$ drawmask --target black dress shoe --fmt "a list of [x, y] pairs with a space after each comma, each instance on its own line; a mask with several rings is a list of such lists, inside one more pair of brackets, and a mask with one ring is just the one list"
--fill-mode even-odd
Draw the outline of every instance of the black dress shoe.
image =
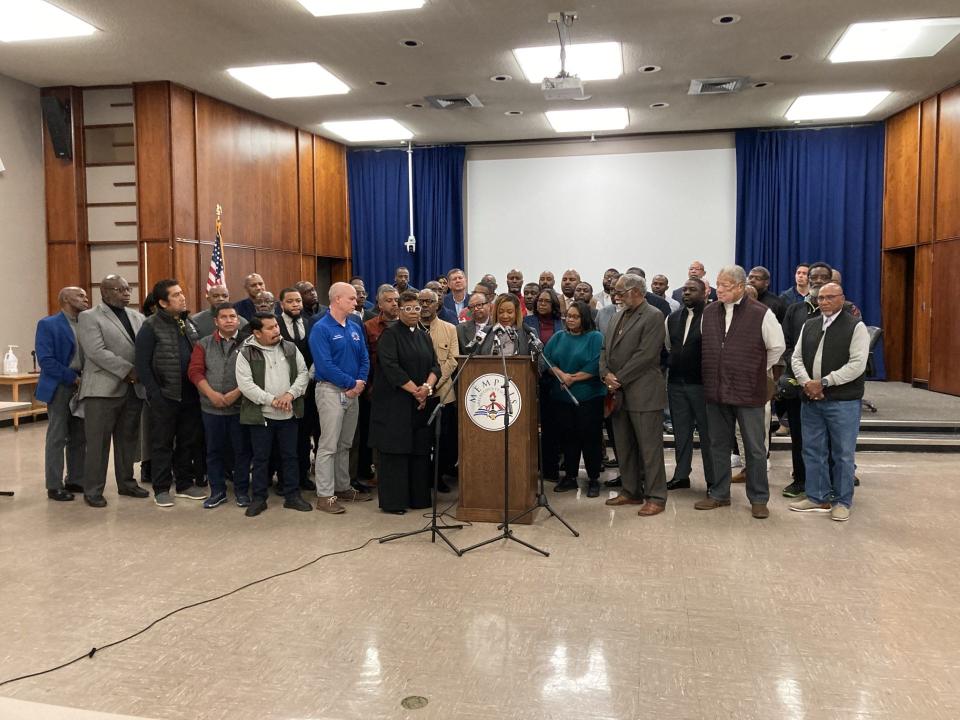
[[90, 496], [84, 495], [84, 499], [87, 504], [92, 507], [98, 508], [102, 508], [107, 506], [107, 502], [103, 496]]
[[317, 488], [315, 482], [309, 479], [306, 479], [299, 482], [300, 490], [311, 492], [315, 492]]
[[588, 482], [587, 495], [588, 498], [595, 498], [599, 496], [599, 487], [600, 485], [599, 480], [590, 479]]
[[313, 510], [312, 505], [308, 503], [298, 494], [292, 495], [285, 500], [283, 507], [288, 509], [292, 509], [303, 512], [308, 512]]
[[381, 509], [382, 512], [387, 514], [402, 515], [406, 514], [406, 509], [393, 510], [385, 509]]
[[604, 487], [622, 487], [622, 478], [619, 476], [611, 480], [604, 481]]
[[[372, 488], [359, 480], [352, 480], [351, 483], [351, 487], [357, 491], [363, 493], [368, 493], [368, 494], [372, 492]], [[314, 490], [316, 489], [314, 486]]]
[[689, 479], [673, 479], [667, 483], [667, 490], [689, 489], [691, 486]]
[[571, 491], [578, 489], [578, 482], [576, 478], [565, 477], [558, 482], [554, 488], [554, 492], [561, 493]]
[[618, 468], [618, 462], [615, 458], [613, 459], [605, 459], [603, 462], [603, 466], [606, 468]]
[[195, 483], [197, 487], [208, 487], [208, 478], [204, 475], [196, 479]]
[[66, 482], [64, 488], [66, 491], [77, 494], [82, 494], [84, 491], [84, 487], [76, 483]]
[[73, 493], [63, 489], [47, 489], [47, 495], [49, 499], [57, 501], [72, 501], [75, 497]]
[[118, 489], [118, 495], [139, 498], [145, 498], [149, 497], [149, 492], [138, 485], [133, 485]]
[[244, 514], [248, 517], [254, 517], [260, 514], [267, 509], [267, 501], [264, 499], [254, 501], [246, 510]]

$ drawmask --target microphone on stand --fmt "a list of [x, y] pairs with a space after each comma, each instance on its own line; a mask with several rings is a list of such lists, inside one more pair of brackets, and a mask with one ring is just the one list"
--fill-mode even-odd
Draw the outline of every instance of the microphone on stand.
[[468, 354], [481, 344], [485, 338], [487, 334], [483, 329], [478, 329], [475, 336], [473, 340], [465, 346], [465, 350], [468, 351]]
[[493, 354], [503, 355], [502, 341], [502, 337], [505, 331], [503, 327], [497, 327], [494, 333], [494, 343], [496, 352]]
[[531, 327], [524, 325], [524, 329], [527, 335], [529, 344], [531, 345], [536, 353], [543, 353], [544, 346], [535, 332]]

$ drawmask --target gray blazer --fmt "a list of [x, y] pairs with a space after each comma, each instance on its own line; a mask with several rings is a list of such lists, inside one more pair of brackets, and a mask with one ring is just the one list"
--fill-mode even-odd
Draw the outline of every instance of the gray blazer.
[[[663, 315], [659, 310], [645, 302], [630, 316], [615, 315], [608, 325], [600, 355], [600, 371], [601, 379], [609, 372], [613, 373], [621, 383], [625, 410], [636, 412], [663, 410], [666, 406], [666, 383], [660, 368], [660, 356], [665, 340], [665, 326]], [[623, 323], [618, 332], [621, 318]], [[621, 312], [628, 312], [626, 308]]]
[[[78, 321], [78, 337], [84, 356], [84, 363], [79, 398], [94, 397], [123, 397], [127, 391], [125, 379], [134, 367], [134, 342], [115, 313], [106, 304], [102, 304], [80, 313]], [[126, 308], [134, 333], [138, 332], [145, 317], [139, 312]], [[137, 396], [144, 400], [146, 394], [142, 384], [136, 383], [135, 388]]]

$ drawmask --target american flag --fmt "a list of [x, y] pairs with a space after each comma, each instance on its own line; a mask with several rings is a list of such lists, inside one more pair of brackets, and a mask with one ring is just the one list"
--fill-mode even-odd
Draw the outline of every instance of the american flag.
[[206, 289], [208, 293], [212, 287], [219, 285], [226, 287], [221, 231], [221, 223], [218, 215], [216, 223], [216, 236], [207, 278]]

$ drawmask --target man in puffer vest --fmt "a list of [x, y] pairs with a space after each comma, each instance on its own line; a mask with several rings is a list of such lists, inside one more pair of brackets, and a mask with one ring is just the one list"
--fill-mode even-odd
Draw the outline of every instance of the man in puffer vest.
[[158, 306], [158, 311], [144, 321], [135, 339], [135, 369], [146, 391], [149, 416], [151, 465], [155, 503], [161, 508], [175, 505], [170, 486], [175, 482], [175, 497], [204, 501], [208, 493], [197, 485], [196, 461], [200, 452], [202, 429], [198, 391], [188, 377], [188, 369], [193, 347], [199, 339], [196, 330], [188, 316], [186, 297], [177, 279], [163, 279], [154, 284], [153, 294]]
[[[829, 512], [833, 520], [844, 521], [849, 519], [854, 490], [855, 450], [859, 430], [866, 364], [869, 353], [869, 336], [863, 322], [844, 307], [845, 298], [841, 287], [835, 283], [828, 283], [821, 288], [817, 297], [820, 315], [810, 318], [804, 325], [791, 359], [792, 369], [803, 391], [802, 404], [803, 459], [806, 467], [806, 497], [790, 503], [790, 509], [799, 512]], [[832, 480], [830, 464], [831, 458], [833, 462]]]
[[211, 334], [201, 338], [194, 347], [187, 375], [199, 390], [206, 445], [206, 466], [211, 493], [202, 506], [207, 510], [227, 502], [225, 471], [232, 468], [236, 502], [239, 507], [250, 507], [250, 451], [248, 430], [240, 425], [241, 394], [236, 383], [236, 359], [243, 339], [239, 336], [240, 317], [231, 303], [219, 303], [209, 310], [214, 328]]
[[236, 384], [242, 394], [240, 416], [240, 424], [248, 426], [253, 455], [252, 482], [252, 502], [245, 512], [248, 517], [257, 516], [266, 509], [269, 484], [269, 464], [272, 448], [276, 444], [280, 457], [284, 508], [307, 512], [313, 507], [302, 499], [299, 487], [297, 445], [298, 423], [304, 412], [304, 393], [308, 383], [308, 371], [302, 356], [293, 343], [282, 339], [276, 315], [258, 312], [250, 320], [252, 335], [243, 343], [236, 361]]
[[742, 266], [723, 267], [718, 274], [716, 290], [719, 302], [709, 304], [703, 312], [701, 325], [702, 349], [702, 374], [714, 470], [714, 481], [708, 489], [708, 496], [694, 505], [697, 510], [710, 510], [730, 505], [731, 467], [728, 459], [734, 442], [736, 424], [741, 428], [746, 454], [746, 490], [754, 519], [768, 518], [769, 488], [766, 461], [765, 407], [768, 403], [767, 374], [778, 362], [785, 348], [783, 332], [772, 311], [765, 305], [745, 295], [747, 276]]

